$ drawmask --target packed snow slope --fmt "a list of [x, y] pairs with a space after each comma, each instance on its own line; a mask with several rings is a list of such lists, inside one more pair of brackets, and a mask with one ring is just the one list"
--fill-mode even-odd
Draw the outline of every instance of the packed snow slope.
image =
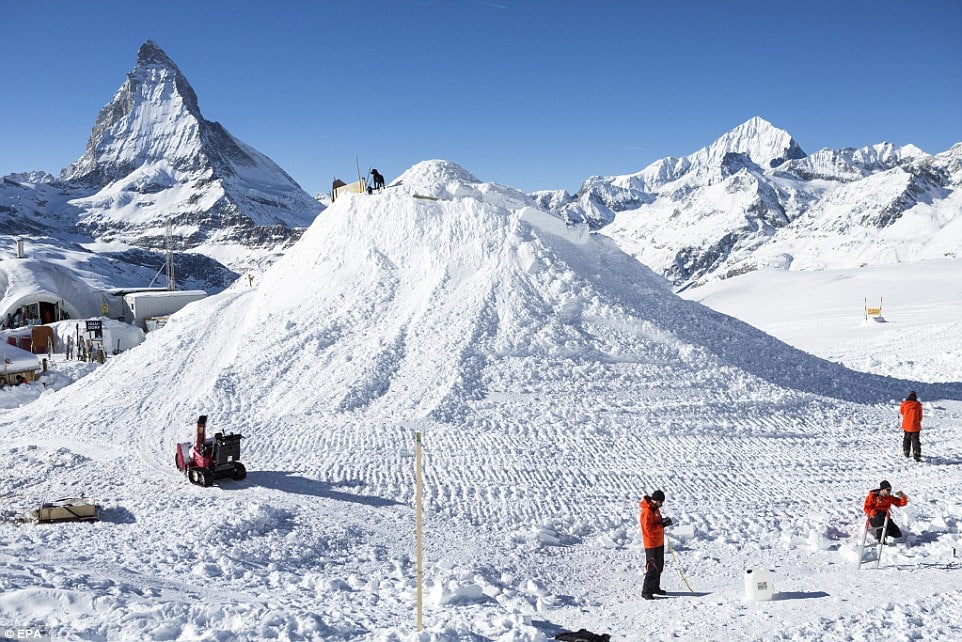
[[[962, 384], [948, 382], [927, 384], [857, 373], [794, 349], [732, 318], [674, 296], [667, 283], [601, 236], [565, 226], [517, 190], [480, 181], [455, 164], [432, 160], [415, 166], [381, 193], [339, 198], [254, 286], [234, 288], [183, 309], [166, 327], [77, 383], [0, 416], [0, 480], [9, 504], [86, 493], [101, 499], [106, 519], [95, 525], [44, 527], [0, 524], [0, 611], [3, 621], [42, 625], [79, 639], [545, 640], [561, 630], [585, 627], [624, 640], [679, 637], [687, 639], [845, 639], [891, 631], [907, 637], [919, 627], [936, 640], [962, 636], [962, 601], [951, 551], [960, 546]], [[190, 439], [197, 414], [209, 414], [209, 430], [242, 432], [249, 478], [207, 489], [191, 486], [173, 466], [174, 443]], [[657, 487], [669, 496], [665, 511], [681, 526], [670, 534], [696, 594], [684, 591], [673, 560], [663, 579], [671, 597], [642, 603], [638, 500]], [[880, 571], [855, 571], [854, 540], [860, 535], [862, 499], [884, 477], [907, 492], [913, 503], [898, 515], [910, 537], [907, 545], [888, 551]], [[413, 511], [415, 430], [424, 435], [426, 631], [414, 634], [415, 576]], [[907, 463], [898, 452], [895, 404], [911, 386], [927, 405], [926, 464]], [[780, 600], [753, 606], [742, 599], [742, 571], [752, 566], [775, 568]]]
[[[686, 290], [683, 296], [745, 321], [798, 348], [856, 370], [925, 381], [962, 382], [962, 259], [943, 259], [841, 270], [787, 271], [761, 270]], [[881, 307], [881, 317], [867, 316], [868, 307]]]

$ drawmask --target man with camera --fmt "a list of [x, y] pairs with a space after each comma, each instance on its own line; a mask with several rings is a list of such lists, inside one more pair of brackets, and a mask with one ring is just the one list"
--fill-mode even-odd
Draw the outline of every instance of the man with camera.
[[664, 565], [664, 554], [665, 544], [664, 527], [672, 525], [672, 519], [661, 517], [660, 508], [665, 500], [665, 493], [660, 490], [655, 490], [650, 496], [646, 495], [640, 503], [640, 522], [645, 550], [646, 568], [642, 590], [642, 598], [646, 600], [653, 600], [655, 595], [667, 595], [666, 591], [661, 588], [660, 579]]

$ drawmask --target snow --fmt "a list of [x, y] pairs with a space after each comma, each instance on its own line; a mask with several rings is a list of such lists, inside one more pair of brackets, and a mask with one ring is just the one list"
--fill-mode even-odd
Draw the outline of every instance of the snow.
[[[536, 642], [582, 627], [615, 639], [960, 639], [962, 595], [958, 587], [962, 477], [962, 388], [958, 372], [958, 262], [951, 261], [816, 273], [758, 272], [685, 294], [750, 319], [761, 329], [674, 294], [667, 283], [604, 236], [561, 226], [516, 189], [485, 183], [453, 164], [430, 160], [412, 168], [381, 193], [338, 198], [279, 261], [247, 284], [191, 304], [141, 343], [72, 383], [0, 413], [0, 485], [9, 509], [25, 510], [46, 499], [85, 495], [97, 498], [105, 514], [100, 523], [40, 526], [0, 522], [0, 620], [45, 627], [64, 639], [183, 640], [490, 640]], [[248, 479], [205, 488], [190, 485], [173, 465], [174, 444], [191, 438], [198, 414], [209, 415], [208, 431], [240, 432]], [[886, 549], [879, 569], [855, 569], [864, 497], [883, 478], [907, 493], [910, 504], [894, 513], [907, 541]], [[638, 525], [638, 501], [657, 487], [665, 490], [673, 551], [662, 579], [669, 596], [645, 603], [639, 596], [645, 560]], [[415, 632], [414, 461], [416, 430], [424, 440], [424, 632]], [[917, 390], [925, 408], [922, 465], [901, 457], [896, 405], [909, 389]], [[771, 568], [776, 599], [755, 603], [744, 598], [746, 568]], [[862, 303], [884, 296], [885, 325], [861, 326]]]
[[[54, 354], [48, 362], [48, 370], [44, 372], [38, 372], [38, 380], [17, 386], [13, 385], [6, 386], [0, 389], [0, 410], [16, 408], [28, 405], [44, 394], [50, 394], [74, 383], [81, 378], [94, 372], [97, 367], [96, 363], [85, 362], [74, 359], [68, 360], [64, 354]], [[9, 355], [12, 351], [5, 348], [4, 352]], [[38, 362], [40, 357], [35, 357]]]
[[[866, 267], [852, 270], [828, 270], [793, 272], [764, 270], [690, 289], [682, 295], [745, 321], [800, 349], [856, 370], [922, 381], [962, 382], [962, 260], [958, 259], [939, 260]], [[882, 306], [882, 321], [866, 319], [865, 307], [875, 307]]]
[[15, 346], [7, 342], [6, 333], [2, 333], [3, 338], [3, 342], [0, 346], [0, 356], [2, 356], [2, 362], [4, 369], [4, 374], [9, 373], [16, 373], [31, 370], [39, 370], [41, 365], [40, 358], [28, 351]]
[[788, 270], [833, 269], [956, 258], [960, 241], [960, 144], [933, 156], [912, 145], [897, 147], [887, 142], [861, 148], [823, 149], [807, 157], [788, 133], [756, 117], [728, 132], [707, 147], [682, 158], [666, 157], [631, 175], [589, 178], [574, 197], [562, 192], [540, 192], [533, 195], [541, 207], [568, 221], [585, 221], [615, 240], [628, 253], [682, 289], [764, 268]]

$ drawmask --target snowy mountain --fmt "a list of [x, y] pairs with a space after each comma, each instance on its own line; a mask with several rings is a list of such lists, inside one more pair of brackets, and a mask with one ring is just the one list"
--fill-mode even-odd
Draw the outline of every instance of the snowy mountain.
[[[912, 385], [933, 411], [928, 421], [956, 426], [962, 417], [962, 388], [956, 383], [919, 383], [860, 373], [801, 352], [742, 322], [675, 296], [665, 280], [586, 226], [566, 226], [515, 189], [483, 182], [451, 162], [429, 161], [412, 167], [381, 193], [340, 197], [252, 287], [233, 288], [185, 308], [140, 346], [112, 358], [94, 375], [0, 416], [0, 474], [8, 506], [84, 492], [101, 500], [105, 518], [98, 524], [40, 529], [0, 521], [0, 615], [26, 625], [40, 623], [78, 639], [502, 640], [544, 642], [563, 629], [589, 628], [625, 639], [720, 639], [719, 624], [737, 619], [737, 639], [826, 639], [837, 631], [870, 638], [892, 612], [896, 592], [900, 610], [889, 628], [900, 636], [920, 626], [958, 636], [960, 603], [954, 570], [940, 562], [958, 541], [959, 438], [941, 430], [926, 466], [902, 461], [888, 431], [897, 398]], [[663, 578], [671, 596], [653, 604], [639, 600], [642, 557], [637, 502], [654, 488], [664, 488], [677, 527], [669, 533], [697, 594], [687, 593], [672, 567]], [[191, 437], [198, 414], [209, 415], [209, 430], [242, 432], [247, 479], [210, 488], [193, 487], [173, 466], [174, 445]], [[882, 477], [907, 490], [912, 503], [897, 517], [913, 539], [889, 552], [881, 572], [855, 571], [853, 540], [861, 534], [861, 501]], [[425, 632], [415, 633], [414, 431], [424, 434]], [[744, 567], [773, 567], [781, 599], [753, 609], [742, 600]]]
[[131, 245], [160, 247], [166, 220], [172, 220], [184, 248], [226, 245], [274, 249], [295, 237], [290, 228], [306, 227], [322, 208], [271, 160], [230, 135], [219, 123], [208, 121], [201, 114], [195, 92], [172, 60], [154, 42], [146, 41], [138, 51], [137, 63], [113, 98], [98, 114], [84, 156], [61, 172], [60, 181], [96, 188], [93, 194], [70, 202], [83, 210], [77, 227], [103, 241], [121, 241]]
[[962, 201], [959, 185], [960, 145], [933, 157], [910, 145], [898, 147], [886, 143], [859, 149], [825, 149], [807, 156], [789, 134], [756, 117], [723, 135], [711, 145], [686, 157], [659, 160], [635, 175], [589, 178], [576, 196], [547, 192], [534, 195], [540, 205], [572, 222], [584, 221], [616, 239], [622, 247], [680, 287], [762, 268], [805, 269], [953, 257], [962, 235], [958, 230]]
[[[76, 226], [78, 210], [69, 201], [76, 196], [76, 189], [54, 180], [30, 182], [7, 175], [0, 185], [0, 281], [12, 276], [5, 266], [13, 266], [17, 259], [17, 241], [22, 240], [27, 258], [39, 258], [45, 263], [44, 270], [54, 266], [96, 290], [116, 288], [142, 288], [150, 284], [164, 265], [165, 257], [160, 252], [115, 242], [102, 243], [79, 231]], [[175, 251], [174, 262], [178, 288], [220, 290], [237, 280], [237, 273], [202, 253]], [[0, 300], [10, 292], [0, 287]]]
[[[69, 236], [96, 251], [105, 247], [118, 254], [136, 247], [139, 251], [164, 249], [166, 224], [171, 223], [176, 251], [212, 258], [237, 272], [273, 259], [290, 246], [323, 208], [270, 159], [232, 136], [222, 125], [203, 118], [195, 92], [174, 62], [152, 40], [141, 45], [135, 66], [112, 99], [97, 116], [84, 154], [74, 163], [62, 170], [58, 179], [37, 172], [8, 175], [0, 189], [0, 214], [11, 224], [1, 229], [8, 234], [38, 234], [61, 238]], [[218, 275], [208, 284], [212, 289], [226, 286]], [[202, 281], [203, 273], [189, 276]]]

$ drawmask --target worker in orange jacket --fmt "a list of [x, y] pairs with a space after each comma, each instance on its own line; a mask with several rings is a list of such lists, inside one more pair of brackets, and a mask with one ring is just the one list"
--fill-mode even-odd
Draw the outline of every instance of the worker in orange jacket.
[[[882, 537], [882, 528], [891, 506], [905, 506], [909, 500], [903, 492], [899, 491], [892, 496], [891, 491], [892, 485], [884, 479], [879, 485], [878, 489], [871, 490], [866, 498], [864, 505], [864, 511], [868, 517], [870, 525], [875, 529], [876, 538], [879, 542]], [[885, 535], [891, 538], [902, 538], [902, 532], [889, 516], [888, 524]]]
[[646, 495], [640, 503], [640, 522], [645, 550], [646, 562], [646, 570], [642, 590], [642, 598], [646, 600], [653, 600], [655, 595], [665, 595], [668, 593], [660, 587], [660, 579], [664, 564], [664, 527], [672, 525], [672, 520], [668, 518], [662, 518], [660, 508], [665, 500], [665, 493], [660, 490], [655, 490], [650, 496]]
[[903, 441], [903, 453], [907, 459], [910, 455], [910, 447], [914, 452], [914, 458], [917, 463], [921, 461], [920, 431], [923, 412], [921, 403], [919, 402], [915, 391], [910, 391], [906, 399], [901, 403], [899, 412], [902, 417]]

